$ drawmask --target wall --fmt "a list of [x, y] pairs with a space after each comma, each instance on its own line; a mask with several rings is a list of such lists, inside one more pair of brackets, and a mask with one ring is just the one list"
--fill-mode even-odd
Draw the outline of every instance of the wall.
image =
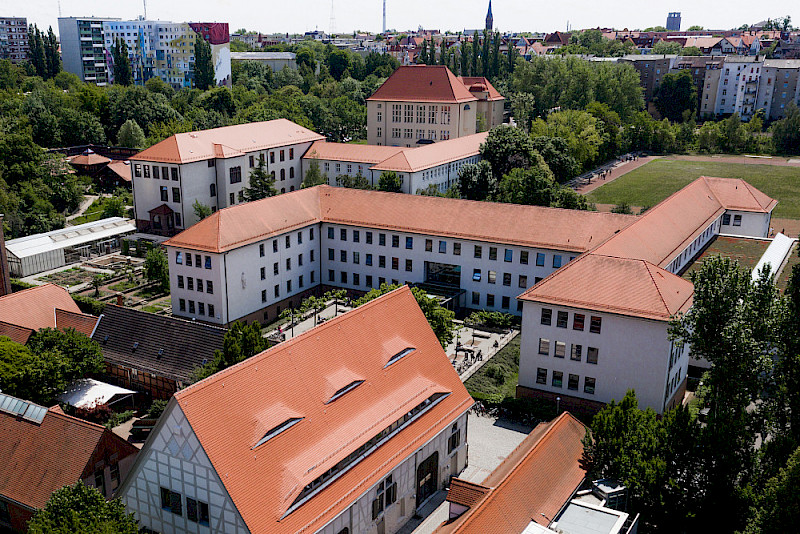
[[[435, 141], [445, 140], [444, 135], [451, 139], [476, 133], [476, 121], [477, 101], [464, 104], [450, 103], [418, 102], [367, 101], [367, 132], [368, 144], [373, 145], [406, 146], [416, 146], [420, 139]], [[413, 106], [413, 122], [405, 122], [405, 107], [409, 105]], [[401, 122], [393, 122], [393, 105], [401, 106], [400, 116]], [[450, 121], [446, 121], [442, 112], [442, 106], [448, 106], [450, 110]], [[430, 122], [430, 106], [437, 106], [435, 122]], [[424, 107], [423, 121], [418, 121], [419, 107]], [[411, 129], [411, 138], [405, 133]], [[395, 129], [400, 131], [392, 135]]]
[[[741, 236], [765, 238], [769, 236], [771, 218], [771, 214], [767, 213], [760, 213], [731, 210], [727, 210], [725, 215], [730, 215], [730, 225], [721, 224], [718, 228], [719, 234], [727, 234]], [[741, 216], [741, 226], [736, 226], [735, 224], [737, 215]], [[721, 222], [725, 222], [724, 216]]]
[[[224, 255], [212, 253], [199, 253], [185, 249], [168, 246], [167, 251], [169, 267], [171, 300], [173, 315], [193, 320], [199, 320], [215, 324], [224, 324], [227, 310], [226, 283], [224, 268]], [[192, 266], [186, 265], [186, 258], [188, 254], [192, 254]], [[203, 281], [203, 292], [198, 291], [198, 278]], [[195, 312], [191, 314], [189, 301], [195, 302]], [[193, 290], [188, 289], [188, 280], [191, 276], [193, 280]], [[206, 257], [211, 259], [211, 269], [206, 269]], [[212, 293], [208, 293], [207, 281], [212, 281]], [[180, 310], [180, 300], [185, 300], [186, 309]], [[209, 304], [214, 306], [214, 316], [209, 315]], [[199, 305], [202, 301], [205, 314], [200, 314]], [[197, 255], [201, 257], [201, 264], [198, 268], [196, 263]], [[177, 264], [177, 256], [180, 251], [182, 264]], [[179, 287], [179, 276], [183, 277], [183, 288]]]

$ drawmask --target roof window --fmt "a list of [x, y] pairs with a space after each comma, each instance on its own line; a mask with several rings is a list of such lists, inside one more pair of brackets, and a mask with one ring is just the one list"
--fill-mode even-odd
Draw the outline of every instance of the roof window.
[[341, 388], [334, 393], [334, 395], [324, 404], [328, 404], [332, 402], [355, 388], [364, 382], [364, 380], [356, 380]]
[[282, 433], [301, 421], [304, 419], [300, 417], [298, 418], [290, 418], [285, 421], [267, 432], [253, 447], [254, 449], [259, 446]]
[[398, 361], [412, 352], [416, 350], [414, 347], [407, 347], [402, 350], [391, 357], [387, 363], [384, 367], [384, 369], [388, 367]]

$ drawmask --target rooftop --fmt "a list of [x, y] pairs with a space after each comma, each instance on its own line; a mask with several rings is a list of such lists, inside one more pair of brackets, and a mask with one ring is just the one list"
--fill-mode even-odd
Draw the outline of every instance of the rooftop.
[[368, 100], [377, 101], [435, 102], [450, 103], [459, 103], [476, 101], [477, 99], [453, 73], [445, 66], [410, 65], [408, 66], [400, 66]]
[[337, 143], [322, 141], [315, 141], [303, 157], [303, 159], [335, 160], [371, 164], [376, 164], [384, 161], [399, 153], [409, 149], [401, 147], [357, 144], [351, 143]]
[[50, 231], [45, 233], [35, 234], [6, 241], [6, 247], [9, 253], [20, 259], [55, 250], [78, 247], [83, 244], [117, 236], [121, 234], [135, 231], [135, 226], [130, 219], [119, 217], [112, 217], [78, 225]]
[[[52, 284], [46, 284], [13, 293], [0, 297], [0, 321], [26, 329], [36, 331], [43, 328], [54, 328], [58, 326], [56, 309], [80, 316], [84, 316], [66, 289]], [[69, 322], [74, 316], [63, 313], [61, 327], [76, 327], [83, 323], [82, 317], [74, 323]], [[93, 319], [92, 316], [85, 316]]]
[[439, 142], [410, 149], [406, 149], [372, 167], [372, 170], [406, 172], [415, 172], [479, 154], [481, 145], [485, 142], [489, 132], [483, 132]]
[[294, 52], [230, 52], [231, 60], [295, 60], [296, 56]]

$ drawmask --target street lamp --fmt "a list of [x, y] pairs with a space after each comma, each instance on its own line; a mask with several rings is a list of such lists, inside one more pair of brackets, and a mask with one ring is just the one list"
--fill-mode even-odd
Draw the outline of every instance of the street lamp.
[[557, 404], [557, 415], [560, 414], [560, 403], [561, 399], [560, 396], [556, 398]]

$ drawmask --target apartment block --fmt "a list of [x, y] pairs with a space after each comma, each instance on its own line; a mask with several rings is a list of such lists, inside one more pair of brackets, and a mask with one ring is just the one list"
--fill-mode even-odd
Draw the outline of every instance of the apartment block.
[[77, 75], [82, 81], [92, 83], [101, 86], [107, 85], [110, 80], [108, 65], [104, 43], [103, 24], [107, 22], [121, 20], [116, 18], [73, 17], [59, 17], [58, 23], [62, 62], [64, 70]]
[[27, 60], [29, 48], [28, 41], [27, 19], [23, 17], [0, 17], [0, 60], [4, 59], [9, 60], [13, 63], [18, 63]]

